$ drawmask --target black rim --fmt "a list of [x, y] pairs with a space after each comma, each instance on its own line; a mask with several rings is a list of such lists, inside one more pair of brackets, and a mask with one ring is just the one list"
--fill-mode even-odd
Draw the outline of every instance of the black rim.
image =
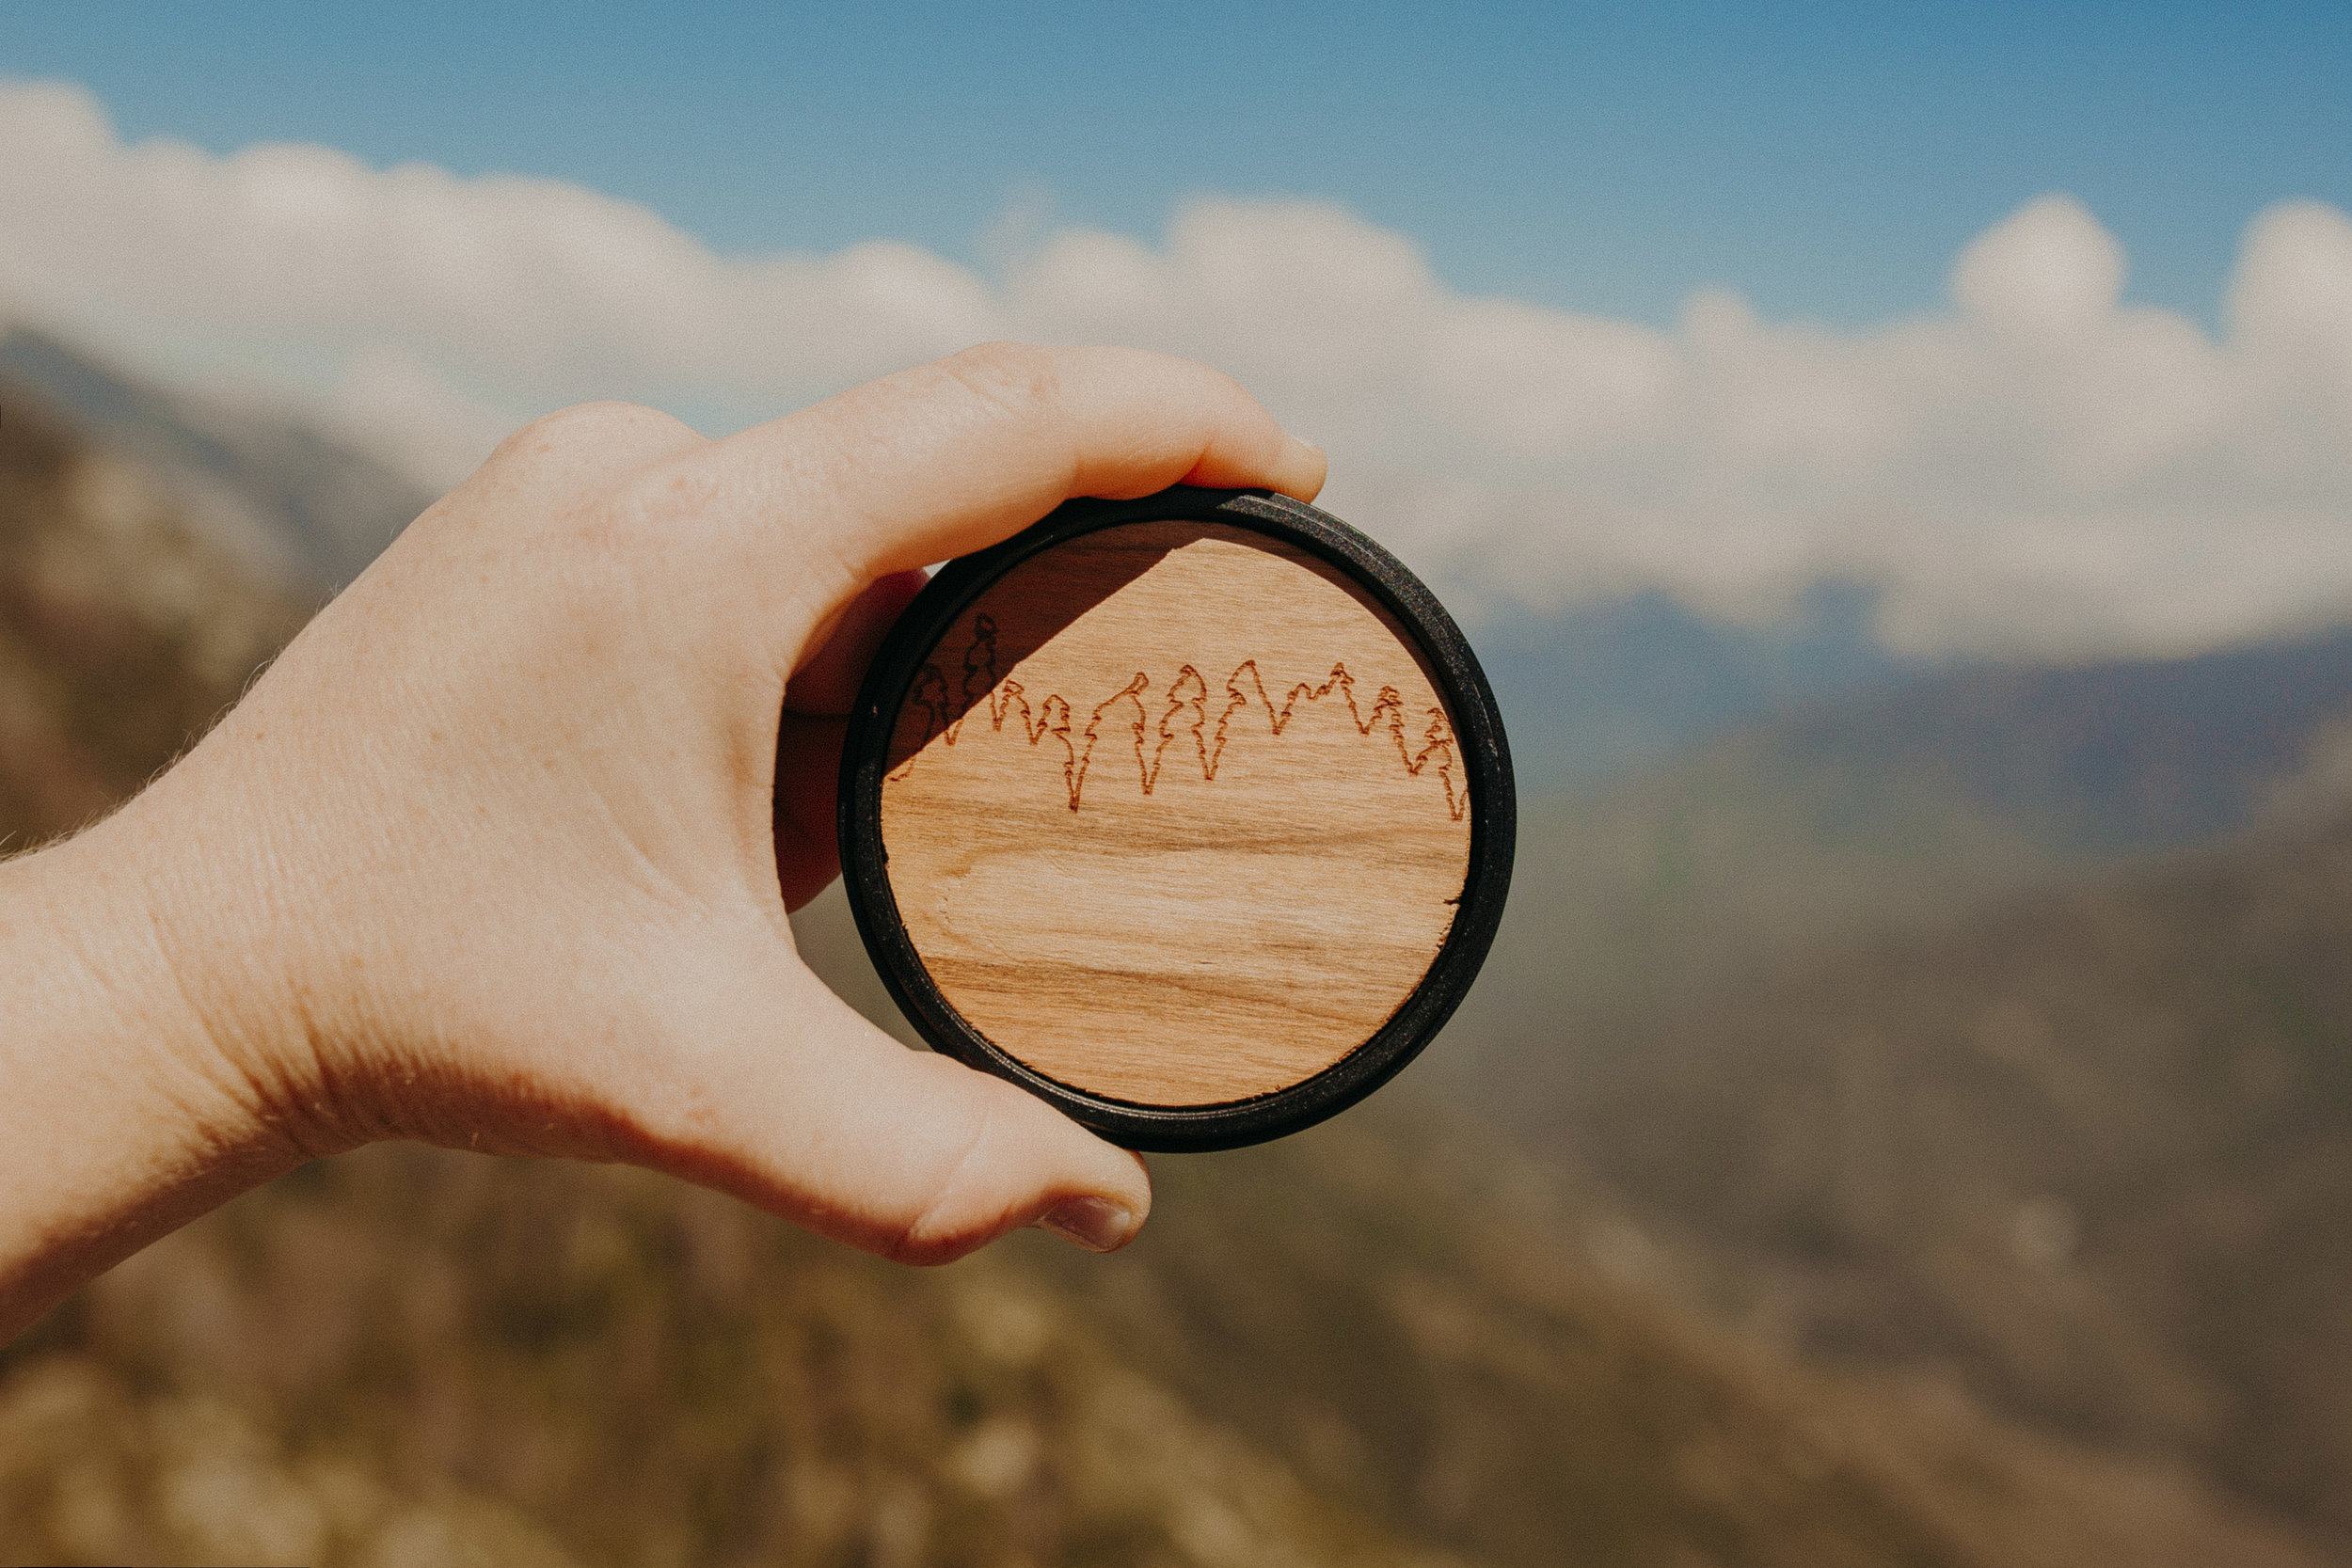
[[[1302, 502], [1263, 492], [1180, 488], [1124, 501], [1073, 500], [1011, 539], [945, 565], [903, 613], [870, 667], [847, 729], [836, 821], [845, 882], [860, 935], [893, 999], [934, 1049], [1022, 1086], [1122, 1147], [1153, 1151], [1201, 1151], [1248, 1146], [1310, 1127], [1366, 1097], [1411, 1061], [1454, 1013], [1483, 963], [1499, 926], [1512, 868], [1516, 831], [1515, 787], [1505, 737], [1489, 685], [1460, 630], [1432, 593], [1396, 559], [1346, 523]], [[1391, 613], [1415, 641], [1454, 722], [1471, 797], [1471, 839], [1464, 892], [1447, 942], [1412, 993], [1381, 1028], [1347, 1056], [1312, 1077], [1270, 1094], [1221, 1104], [1172, 1107], [1137, 1104], [1093, 1095], [1039, 1073], [1005, 1053], [966, 1022], [935, 985], [903, 927], [889, 880], [880, 825], [881, 786], [897, 712], [922, 666], [960, 613], [1004, 573], [1042, 551], [1103, 528], [1152, 520], [1217, 521], [1291, 543], [1343, 571]]]

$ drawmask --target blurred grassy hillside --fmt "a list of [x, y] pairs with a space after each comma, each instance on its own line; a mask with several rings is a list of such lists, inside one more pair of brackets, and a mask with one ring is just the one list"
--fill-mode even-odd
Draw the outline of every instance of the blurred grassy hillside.
[[1648, 1029], [1559, 1108], [1580, 1155], [1660, 1218], [1705, 1240], [1740, 1282], [1737, 1305], [1799, 1349], [1867, 1365], [1934, 1359], [1960, 1369], [1980, 1393], [2064, 1430], [2180, 1456], [2267, 1502], [2352, 1535], [2352, 816], [2337, 816], [2171, 863], [2004, 905], [1955, 930], [1822, 959], [1720, 994]]
[[1343, 1123], [1290, 1145], [1221, 1160], [1167, 1164], [1153, 1234], [1107, 1266], [1033, 1235], [948, 1269], [920, 1275], [850, 1254], [722, 1199], [637, 1173], [380, 1148], [311, 1168], [228, 1208], [119, 1268], [9, 1353], [0, 1372], [0, 1543], [17, 1554], [59, 1561], [1273, 1563], [2312, 1564], [2322, 1556], [2176, 1469], [2132, 1465], [1989, 1420], [1948, 1384], [1824, 1380], [1756, 1356], [1643, 1291], [1611, 1280], [1519, 1215], [1472, 1146]]
[[[641, 1173], [383, 1147], [307, 1168], [212, 1215], [113, 1271], [0, 1354], [0, 1560], [85, 1562], [1054, 1564], [1537, 1564], [2300, 1565], [2343, 1560], [2180, 1451], [1995, 1415], [1964, 1376], [1916, 1357], [1843, 1370], [1811, 1366], [1693, 1310], [1681, 1261], [1604, 1189], [1523, 1159], [1482, 1125], [1438, 1108], [1411, 1079], [1328, 1127], [1257, 1151], [1155, 1162], [1158, 1209], [1141, 1243], [1115, 1259], [1089, 1258], [1032, 1233], [948, 1269], [918, 1274], [853, 1255], [731, 1202]], [[8, 657], [0, 685], [0, 828], [20, 843], [69, 828], [137, 784], [216, 714], [305, 609], [296, 592], [262, 587], [176, 502], [168, 475], [0, 380], [0, 531]], [[887, 1016], [834, 895], [796, 920], [805, 954], [852, 999]], [[1649, 1153], [1670, 1175], [1739, 1171], [1740, 1137], [1665, 1120]], [[1692, 1224], [1699, 1269], [1733, 1248]]]
[[1427, 1076], [1623, 1202], [1676, 1268], [1677, 1291], [1811, 1365], [1948, 1370], [1992, 1406], [2055, 1431], [2173, 1462], [2341, 1538], [2352, 1529], [2352, 856], [2343, 742], [2352, 712], [2352, 639], [2338, 631], [2286, 644], [2142, 663], [1963, 673], [1781, 717], [1615, 790], [1530, 804], [1518, 883], [1494, 958]]
[[74, 827], [136, 788], [232, 700], [249, 673], [300, 626], [309, 607], [294, 592], [263, 584], [196, 536], [178, 496], [137, 462], [93, 445], [60, 415], [0, 380], [0, 832], [13, 847]]

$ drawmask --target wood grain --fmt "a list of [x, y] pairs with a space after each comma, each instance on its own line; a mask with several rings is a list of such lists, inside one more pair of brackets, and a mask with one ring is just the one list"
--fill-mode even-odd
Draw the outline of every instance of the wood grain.
[[1283, 1089], [1332, 1065], [1368, 1038], [1410, 994], [1447, 939], [1468, 867], [1470, 807], [1449, 714], [1404, 631], [1341, 573], [1290, 545], [1223, 524], [1155, 521], [1099, 530], [1031, 559], [995, 582], [943, 634], [898, 713], [880, 811], [891, 888], [910, 939], [947, 1001], [996, 1045], [1053, 1079], [1103, 1097], [1152, 1105], [1218, 1104]]

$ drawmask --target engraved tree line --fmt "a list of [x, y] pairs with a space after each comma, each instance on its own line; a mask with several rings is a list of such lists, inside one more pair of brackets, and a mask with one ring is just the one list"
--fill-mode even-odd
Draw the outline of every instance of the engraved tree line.
[[1243, 661], [1227, 678], [1215, 720], [1210, 685], [1191, 663], [1181, 666], [1155, 726], [1145, 701], [1151, 683], [1142, 671], [1095, 708], [1079, 731], [1071, 704], [1057, 692], [1033, 705], [1020, 681], [997, 675], [995, 622], [984, 613], [977, 616], [956, 690], [938, 663], [926, 663], [909, 690], [906, 705], [922, 716], [923, 733], [887, 777], [904, 780], [933, 737], [954, 746], [967, 719], [977, 711], [987, 714], [993, 732], [1002, 732], [1010, 718], [1032, 747], [1060, 746], [1069, 808], [1077, 812], [1099, 749], [1123, 726], [1131, 733], [1140, 790], [1152, 795], [1171, 748], [1189, 753], [1205, 783], [1216, 781], [1236, 717], [1254, 703], [1279, 737], [1306, 703], [1322, 703], [1336, 693], [1361, 736], [1385, 728], [1408, 776], [1419, 777], [1433, 768], [1442, 783], [1451, 818], [1460, 820], [1469, 809], [1451, 727], [1442, 707], [1427, 708], [1418, 752], [1408, 736], [1404, 697], [1393, 686], [1383, 685], [1367, 708], [1357, 698], [1357, 682], [1341, 661], [1320, 685], [1303, 681], [1292, 687], [1278, 708], [1254, 658]]

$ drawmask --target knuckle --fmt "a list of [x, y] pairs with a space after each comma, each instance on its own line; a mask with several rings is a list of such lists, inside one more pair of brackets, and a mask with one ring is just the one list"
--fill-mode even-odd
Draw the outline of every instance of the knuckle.
[[625, 532], [645, 530], [666, 531], [697, 515], [711, 504], [719, 488], [716, 476], [690, 464], [660, 464], [623, 479], [606, 495], [599, 509], [604, 522]]
[[1170, 388], [1192, 418], [1204, 423], [1230, 412], [1234, 405], [1250, 402], [1249, 395], [1238, 381], [1225, 372], [1198, 361], [1173, 356], [1159, 356], [1151, 369], [1155, 378]]
[[1184, 361], [1204, 389], [1232, 400], [1248, 401], [1251, 396], [1240, 381], [1226, 372], [1196, 361]]
[[616, 401], [597, 401], [570, 405], [537, 417], [509, 436], [501, 449], [511, 448], [523, 451], [538, 451], [551, 446], [594, 439], [627, 424], [635, 417], [665, 418], [657, 411]]
[[681, 421], [660, 410], [621, 401], [600, 401], [574, 404], [539, 416], [507, 436], [495, 451], [487, 467], [507, 469], [532, 469], [566, 463], [582, 453], [653, 452], [669, 450], [693, 435]]
[[927, 1266], [952, 1261], [977, 1247], [979, 1240], [969, 1235], [965, 1227], [958, 1226], [946, 1212], [951, 1203], [951, 1190], [943, 1188], [883, 1245], [882, 1255], [895, 1262]]
[[940, 363], [942, 372], [985, 404], [1021, 415], [1031, 415], [1053, 404], [1059, 395], [1061, 382], [1059, 357], [1054, 351], [1016, 341], [993, 341], [968, 348]]
[[976, 1209], [974, 1188], [983, 1185], [996, 1127], [996, 1098], [983, 1093], [961, 1148], [925, 1186], [927, 1190], [910, 1218], [882, 1251], [894, 1261], [925, 1265], [948, 1262], [970, 1252], [986, 1241], [992, 1231]]

